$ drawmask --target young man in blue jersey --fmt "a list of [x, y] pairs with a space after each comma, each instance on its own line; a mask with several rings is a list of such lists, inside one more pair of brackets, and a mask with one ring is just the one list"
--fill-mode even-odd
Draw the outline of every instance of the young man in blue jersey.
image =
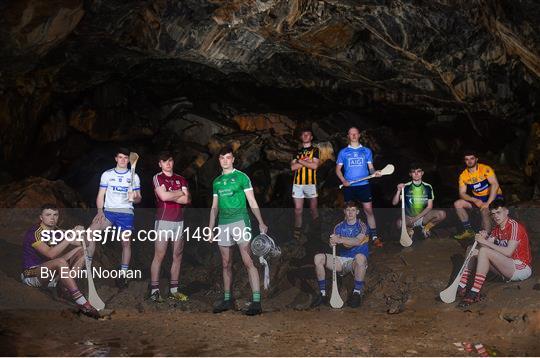
[[[358, 217], [359, 211], [359, 205], [352, 201], [345, 204], [344, 215], [344, 220], [336, 225], [329, 241], [330, 246], [340, 245], [338, 253], [336, 257], [336, 271], [343, 275], [350, 272], [354, 274], [354, 289], [349, 299], [348, 304], [351, 308], [356, 308], [360, 306], [363, 296], [364, 280], [367, 268], [367, 261], [369, 254], [367, 227]], [[328, 295], [326, 290], [325, 269], [333, 270], [333, 262], [331, 254], [326, 254], [320, 253], [314, 256], [315, 269], [319, 288], [319, 293], [311, 305], [312, 308], [328, 303]]]
[[349, 143], [348, 147], [343, 149], [339, 152], [336, 164], [336, 174], [344, 186], [344, 198], [346, 202], [351, 201], [356, 201], [361, 202], [367, 221], [369, 228], [369, 234], [375, 247], [383, 247], [382, 240], [377, 236], [375, 216], [373, 212], [371, 186], [368, 180], [353, 182], [354, 181], [368, 176], [372, 174], [376, 177], [381, 177], [381, 172], [375, 169], [373, 165], [372, 151], [369, 148], [362, 146], [359, 142], [360, 131], [355, 127], [351, 127], [348, 132], [348, 137]]

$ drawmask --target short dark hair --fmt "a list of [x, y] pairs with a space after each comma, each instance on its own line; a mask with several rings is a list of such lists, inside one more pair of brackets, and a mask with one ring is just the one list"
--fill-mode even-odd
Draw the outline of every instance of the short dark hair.
[[357, 202], [353, 200], [349, 201], [348, 201], [344, 203], [344, 209], [355, 207], [355, 208], [359, 209], [359, 206]]
[[228, 144], [221, 148], [218, 154], [220, 155], [218, 156], [223, 156], [230, 153], [234, 155], [234, 151], [232, 145]]
[[409, 165], [409, 172], [411, 172], [417, 169], [423, 170], [422, 166], [418, 163], [416, 162], [414, 162]]
[[130, 150], [124, 147], [118, 147], [116, 151], [115, 156], [118, 156], [118, 154], [122, 154], [128, 156], [129, 156], [130, 152]]
[[301, 129], [299, 133], [301, 135], [306, 132], [309, 132], [313, 137], [313, 132], [311, 128], [305, 127]]
[[57, 205], [52, 203], [44, 203], [40, 208], [40, 214], [44, 213], [43, 212], [43, 211], [51, 209], [50, 210], [60, 211]]
[[489, 210], [495, 210], [499, 208], [506, 208], [506, 204], [504, 199], [500, 198], [496, 199], [489, 205]]
[[360, 132], [360, 129], [356, 126], [351, 126], [347, 131], [347, 133], [352, 129], [354, 128], [355, 129], [359, 132]]
[[475, 150], [471, 149], [465, 149], [463, 152], [463, 157], [467, 156], [471, 156], [478, 157], [477, 152]]
[[166, 161], [171, 158], [175, 159], [174, 158], [173, 154], [171, 151], [165, 150], [163, 151], [161, 151], [158, 155], [158, 159], [161, 161]]

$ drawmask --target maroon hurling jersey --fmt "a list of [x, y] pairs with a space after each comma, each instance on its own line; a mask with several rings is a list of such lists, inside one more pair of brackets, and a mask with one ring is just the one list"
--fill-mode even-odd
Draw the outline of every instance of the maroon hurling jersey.
[[[156, 205], [157, 209], [156, 216], [156, 220], [172, 221], [176, 222], [183, 221], [183, 209], [184, 205], [171, 201], [163, 201], [156, 195]], [[188, 188], [188, 183], [185, 178], [175, 173], [171, 176], [167, 176], [165, 173], [161, 172], [153, 176], [153, 184], [155, 189], [161, 186], [165, 187], [166, 191], [176, 191], [186, 189]]]

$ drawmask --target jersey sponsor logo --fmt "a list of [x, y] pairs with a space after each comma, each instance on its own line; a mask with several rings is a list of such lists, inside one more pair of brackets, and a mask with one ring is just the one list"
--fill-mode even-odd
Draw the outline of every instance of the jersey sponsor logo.
[[128, 191], [128, 187], [120, 186], [112, 186], [110, 187], [114, 190], [112, 191], [122, 192], [126, 192]]
[[361, 158], [351, 158], [348, 160], [349, 164], [349, 166], [362, 166], [364, 163], [364, 158], [360, 157]]
[[501, 240], [497, 238], [494, 241], [495, 244], [501, 247], [507, 247], [508, 245], [508, 240]]

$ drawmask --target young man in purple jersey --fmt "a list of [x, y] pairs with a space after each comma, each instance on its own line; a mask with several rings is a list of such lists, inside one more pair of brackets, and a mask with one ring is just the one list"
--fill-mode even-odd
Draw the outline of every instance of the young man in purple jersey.
[[[75, 280], [69, 275], [61, 274], [72, 270], [79, 270], [84, 260], [84, 254], [80, 242], [76, 240], [63, 240], [53, 246], [48, 245], [52, 230], [56, 231], [59, 217], [59, 210], [54, 204], [46, 204], [41, 207], [40, 222], [29, 229], [25, 234], [23, 244], [23, 261], [21, 279], [24, 284], [33, 287], [56, 287], [59, 280], [63, 288], [68, 291], [71, 297], [83, 314], [95, 318], [99, 318], [99, 313], [86, 299], [79, 289]], [[74, 230], [83, 230], [83, 226], [77, 226]]]
[[373, 211], [371, 186], [368, 180], [355, 181], [366, 177], [372, 174], [376, 177], [381, 177], [381, 172], [375, 169], [373, 165], [372, 151], [369, 148], [362, 146], [359, 142], [360, 131], [355, 127], [351, 127], [348, 131], [349, 146], [339, 152], [336, 164], [336, 174], [344, 186], [344, 198], [345, 202], [352, 201], [362, 202], [362, 206], [367, 219], [369, 234], [374, 245], [379, 248], [383, 246], [382, 240], [378, 237], [376, 229], [376, 221]]

